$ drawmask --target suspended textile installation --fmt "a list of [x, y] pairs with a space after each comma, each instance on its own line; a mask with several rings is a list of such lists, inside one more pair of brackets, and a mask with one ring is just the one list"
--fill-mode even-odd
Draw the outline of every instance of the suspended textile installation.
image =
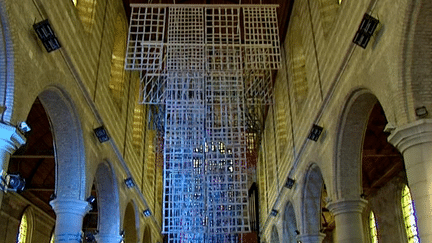
[[140, 103], [164, 105], [164, 138], [163, 233], [168, 235], [168, 242], [239, 242], [238, 234], [250, 231], [248, 211], [248, 192], [246, 154], [247, 150], [245, 105], [268, 104], [272, 102], [272, 72], [280, 67], [280, 47], [276, 11], [277, 5], [178, 5], [156, 4], [132, 4], [131, 16], [125, 69], [141, 71]]

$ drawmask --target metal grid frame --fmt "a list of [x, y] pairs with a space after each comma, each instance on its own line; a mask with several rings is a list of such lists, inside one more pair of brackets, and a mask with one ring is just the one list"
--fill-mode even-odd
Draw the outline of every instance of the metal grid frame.
[[166, 93], [166, 74], [161, 73], [146, 72], [148, 73], [141, 73], [140, 84], [140, 89], [139, 100], [138, 102], [142, 104], [156, 104], [165, 103]]
[[170, 71], [176, 70], [181, 71], [191, 70], [198, 71], [203, 71], [205, 68], [205, 54], [204, 47], [205, 49], [204, 14], [204, 9], [197, 7], [169, 7], [168, 30], [167, 55], [166, 67], [165, 68]]
[[166, 8], [160, 7], [148, 7], [144, 8], [136, 7], [132, 7], [131, 12], [131, 16], [129, 29], [127, 53], [125, 65], [125, 69], [130, 70], [146, 70], [144, 71], [162, 70], [163, 66], [164, 38], [165, 32], [166, 12]]
[[249, 71], [244, 75], [245, 79], [245, 100], [248, 105], [269, 105], [273, 104], [273, 88], [272, 75], [272, 71], [264, 70], [257, 70], [253, 71]]
[[[163, 5], [159, 4], [145, 5], [132, 5], [131, 27], [129, 37], [126, 69], [142, 70], [140, 103], [164, 104], [164, 130], [163, 203], [162, 207], [163, 221], [162, 232], [168, 234], [168, 242], [176, 243], [185, 242], [238, 242], [238, 235], [250, 231], [248, 204], [247, 172], [246, 105], [267, 104], [271, 102], [271, 70], [279, 68], [280, 56], [277, 26], [275, 6], [211, 5]], [[132, 25], [143, 24], [155, 20], [160, 27], [157, 33], [149, 33], [147, 28]], [[163, 42], [164, 35], [163, 31], [167, 32], [166, 43]], [[245, 39], [242, 44], [242, 26]], [[169, 17], [161, 17], [162, 13]], [[149, 48], [143, 48], [146, 44]]]
[[281, 55], [280, 48], [277, 14], [276, 7], [262, 7], [258, 6], [243, 7], [244, 32], [245, 44], [244, 50], [245, 60], [244, 59], [245, 69], [256, 70], [254, 69], [275, 70], [280, 68]]

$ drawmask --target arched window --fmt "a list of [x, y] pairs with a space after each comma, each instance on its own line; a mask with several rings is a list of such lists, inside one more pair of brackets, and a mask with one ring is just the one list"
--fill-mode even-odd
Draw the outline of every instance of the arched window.
[[127, 31], [126, 16], [119, 14], [116, 19], [115, 26], [115, 32], [113, 49], [112, 53], [111, 70], [111, 78], [109, 86], [114, 102], [119, 108], [121, 110], [122, 108], [124, 92], [125, 80], [126, 77], [124, 69], [125, 56], [127, 39]]
[[405, 226], [408, 242], [409, 243], [416, 243], [420, 242], [418, 234], [417, 226], [416, 222], [415, 209], [413, 201], [411, 195], [410, 191], [407, 185], [406, 184], [402, 192], [402, 210]]
[[374, 213], [371, 210], [369, 217], [369, 223], [370, 241], [372, 243], [378, 243], [377, 225]]
[[139, 82], [136, 90], [135, 99], [136, 101], [134, 107], [133, 120], [132, 139], [133, 139], [132, 143], [134, 148], [136, 152], [140, 155], [143, 147], [144, 133], [144, 118], [145, 108], [143, 104], [140, 104], [139, 95], [140, 90], [139, 86]]
[[17, 243], [25, 243], [28, 235], [28, 218], [26, 213], [24, 213], [22, 217], [20, 222], [19, 229], [17, 237]]

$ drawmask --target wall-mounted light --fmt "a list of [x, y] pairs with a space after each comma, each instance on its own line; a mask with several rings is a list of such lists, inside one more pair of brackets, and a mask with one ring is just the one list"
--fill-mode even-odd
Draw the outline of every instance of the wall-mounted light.
[[309, 139], [316, 142], [319, 138], [323, 130], [323, 127], [319, 126], [315, 124], [313, 124], [313, 125], [308, 136], [308, 140]]
[[289, 189], [292, 189], [293, 185], [294, 187], [295, 181], [295, 180], [291, 178], [288, 177], [288, 178], [285, 184], [285, 187]]
[[272, 209], [270, 213], [271, 216], [276, 217], [278, 214], [278, 210], [274, 209]]
[[423, 107], [419, 107], [415, 109], [415, 113], [417, 117], [422, 118], [424, 118], [428, 116], [428, 112], [425, 106], [421, 106]]
[[146, 217], [150, 217], [151, 216], [151, 212], [150, 209], [147, 209], [143, 211], [143, 215]]
[[353, 42], [363, 48], [367, 48], [366, 47], [376, 28], [379, 22], [380, 21], [368, 14], [365, 14], [362, 20], [358, 30], [355, 35]]
[[22, 192], [25, 188], [25, 179], [23, 178], [18, 174], [7, 174], [6, 172], [2, 171], [0, 175], [0, 189], [4, 192], [10, 191], [17, 192]]
[[93, 204], [96, 200], [95, 196], [91, 195], [85, 200], [90, 204]]
[[134, 179], [133, 181], [132, 177], [129, 177], [125, 179], [124, 182], [127, 188], [131, 188], [135, 186]]
[[95, 129], [94, 128], [94, 132], [100, 143], [106, 142], [107, 140], [108, 142], [110, 138], [109, 137], [107, 131], [104, 126], [101, 126], [99, 127]]
[[47, 19], [33, 25], [33, 27], [39, 38], [42, 42], [48, 53], [49, 52], [59, 49], [61, 46], [48, 20], [49, 19]]
[[31, 131], [31, 129], [29, 125], [26, 122], [22, 121], [24, 122], [20, 122], [17, 127], [20, 132], [23, 133], [27, 133]]

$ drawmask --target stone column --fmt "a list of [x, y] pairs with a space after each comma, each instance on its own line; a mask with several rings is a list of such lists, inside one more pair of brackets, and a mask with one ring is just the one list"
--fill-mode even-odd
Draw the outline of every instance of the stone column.
[[304, 234], [297, 236], [297, 240], [302, 243], [321, 243], [324, 238], [325, 238], [325, 234], [321, 233], [317, 234], [308, 234], [306, 235]]
[[[0, 123], [0, 172], [5, 171], [7, 172], [9, 164], [10, 157], [12, 153], [26, 142], [24, 135], [17, 131], [16, 127]], [[2, 202], [3, 197], [3, 193], [1, 190], [0, 195], [0, 207]]]
[[388, 141], [396, 147], [402, 154], [404, 158], [405, 166], [409, 185], [415, 205], [419, 235], [422, 242], [432, 242], [432, 119], [423, 119], [400, 127], [392, 131], [391, 136], [389, 136]]
[[363, 199], [358, 199], [346, 200], [342, 199], [328, 204], [327, 207], [333, 214], [335, 218], [336, 230], [336, 242], [341, 243], [364, 243], [364, 235], [362, 215], [363, 210], [367, 204], [367, 201]]
[[88, 213], [91, 208], [90, 204], [86, 201], [74, 199], [60, 198], [62, 199], [53, 199], [50, 203], [56, 215], [55, 236], [55, 242], [68, 243], [81, 243], [82, 225], [84, 216]]
[[98, 234], [95, 236], [96, 242], [101, 243], [120, 243], [123, 239], [123, 237], [119, 235], [113, 234]]

